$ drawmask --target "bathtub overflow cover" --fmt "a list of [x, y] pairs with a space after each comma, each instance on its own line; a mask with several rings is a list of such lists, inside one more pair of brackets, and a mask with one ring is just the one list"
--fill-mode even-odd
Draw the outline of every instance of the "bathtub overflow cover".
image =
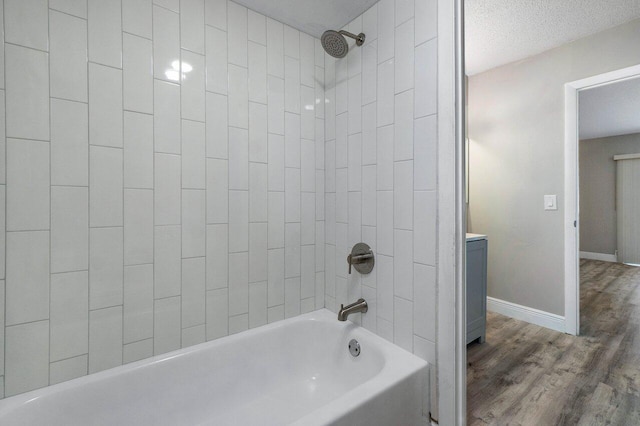
[[356, 357], [360, 355], [361, 350], [360, 345], [358, 341], [354, 339], [351, 339], [348, 346], [349, 348], [350, 354], [354, 357]]

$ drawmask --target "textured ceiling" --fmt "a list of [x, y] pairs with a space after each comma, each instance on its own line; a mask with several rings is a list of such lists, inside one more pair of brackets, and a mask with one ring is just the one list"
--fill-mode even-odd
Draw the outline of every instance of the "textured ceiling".
[[523, 59], [575, 40], [627, 22], [640, 17], [640, 0], [465, 0], [465, 17], [466, 69], [469, 76], [501, 65]]
[[586, 90], [579, 91], [579, 133], [580, 139], [588, 139], [636, 133], [640, 133], [640, 78], [631, 79]]
[[375, 4], [379, 0], [258, 0], [233, 0], [238, 3], [260, 13], [289, 25], [313, 36], [319, 38], [324, 31], [328, 29], [338, 30]]

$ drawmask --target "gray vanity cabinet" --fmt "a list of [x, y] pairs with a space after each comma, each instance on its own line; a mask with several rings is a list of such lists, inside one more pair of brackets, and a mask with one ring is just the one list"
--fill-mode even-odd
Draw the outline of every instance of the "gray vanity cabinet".
[[466, 340], [467, 344], [478, 339], [481, 344], [485, 341], [486, 327], [487, 275], [487, 254], [488, 242], [486, 238], [484, 239], [477, 239], [466, 242], [466, 311], [467, 333]]

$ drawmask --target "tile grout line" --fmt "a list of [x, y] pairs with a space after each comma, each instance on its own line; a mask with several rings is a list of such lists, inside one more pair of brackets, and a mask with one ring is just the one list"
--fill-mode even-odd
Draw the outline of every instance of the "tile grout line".
[[178, 79], [180, 90], [180, 133], [179, 131], [180, 142], [179, 146], [180, 152], [180, 208], [179, 212], [180, 218], [180, 246], [181, 250], [180, 261], [180, 276], [179, 317], [178, 321], [179, 339], [179, 348], [182, 348], [183, 311], [184, 297], [183, 290], [184, 284], [183, 280], [184, 272], [184, 219], [183, 208], [184, 210], [183, 168], [182, 163], [184, 152], [183, 146], [184, 142], [183, 134], [184, 130], [183, 121], [184, 83], [182, 70], [183, 66], [182, 31], [181, 7], [182, 1], [178, 0], [178, 48], [179, 72]]
[[[53, 189], [51, 185], [52, 177], [51, 148], [51, 142], [49, 142], [48, 153], [49, 155], [49, 211], [49, 246], [48, 282], [49, 297], [48, 304], [48, 326], [47, 365], [47, 384], [51, 385], [51, 341], [52, 333], [51, 318], [52, 280], [51, 280], [53, 244], [53, 235], [52, 231], [53, 213], [52, 209], [53, 203]], [[51, 114], [51, 51], [51, 24], [50, 19], [51, 13], [49, 7], [49, 1], [47, 0], [47, 46], [48, 44], [47, 61], [48, 103], [49, 110], [48, 125], [49, 141], [51, 141]]]
[[[250, 188], [250, 176], [251, 164], [249, 159], [250, 157], [250, 150], [249, 146], [250, 142], [249, 129], [250, 125], [249, 124], [250, 113], [249, 88], [247, 83], [247, 102], [246, 106], [247, 120], [247, 140], [246, 144], [247, 148], [247, 154], [246, 158], [247, 168], [247, 237], [247, 299], [247, 328], [249, 330], [251, 313], [250, 310], [250, 275], [251, 265], [249, 259], [251, 244], [251, 224], [250, 217], [251, 213], [250, 204], [251, 197], [249, 192]], [[248, 34], [249, 30], [248, 23], [248, 8], [243, 7], [243, 16], [245, 20], [245, 26], [247, 29], [247, 46], [246, 61], [247, 79], [249, 82], [249, 45]]]
[[91, 351], [90, 327], [91, 323], [90, 313], [91, 309], [91, 278], [92, 274], [91, 261], [91, 204], [91, 168], [90, 119], [90, 102], [91, 98], [90, 94], [89, 55], [89, 23], [88, 2], [86, 2], [87, 10], [86, 41], [86, 46], [85, 69], [87, 77], [86, 81], [87, 97], [86, 107], [87, 121], [86, 135], [87, 155], [86, 161], [87, 171], [87, 262], [87, 309], [86, 314], [87, 322], [86, 326], [87, 344], [87, 364], [84, 374], [88, 376], [90, 363], [92, 358]]
[[125, 156], [125, 102], [125, 62], [124, 58], [125, 54], [123, 27], [124, 29], [124, 20], [122, 8], [122, 2], [120, 2], [120, 49], [121, 81], [122, 135], [122, 160], [121, 165], [122, 169], [121, 173], [122, 181], [122, 216], [123, 220], [122, 227], [122, 239], [123, 243], [122, 260], [122, 295], [121, 322], [120, 361], [118, 365], [122, 365], [124, 360], [125, 323], [125, 306], [126, 284], [126, 263], [125, 236], [126, 214], [127, 210], [126, 207], [125, 176], [124, 158]]
[[[207, 126], [208, 111], [207, 80], [207, 62], [206, 58], [208, 42], [207, 44], [207, 37], [206, 12], [202, 14], [203, 32], [203, 39], [204, 61], [205, 66], [204, 87], [205, 91], [204, 96], [205, 104], [204, 115], [205, 119], [204, 130], [204, 183], [205, 190], [204, 195], [204, 237], [205, 241], [204, 254], [204, 293], [203, 297], [204, 301], [204, 342], [208, 341], [209, 315], [207, 307], [207, 299], [208, 279], [209, 271], [207, 259], [208, 254], [209, 229], [209, 225], [207, 216], [209, 203], [208, 176], [209, 176], [208, 169], [207, 143], [209, 132], [209, 126]], [[203, 2], [203, 11], [207, 8]]]
[[228, 47], [229, 41], [229, 21], [228, 0], [225, 4], [225, 31], [224, 29], [225, 34], [227, 57], [226, 56], [227, 68], [227, 93], [226, 97], [227, 119], [227, 138], [226, 142], [227, 150], [227, 296], [226, 300], [227, 308], [225, 337], [229, 335], [230, 302], [230, 278], [231, 272], [230, 263], [231, 259], [230, 244], [230, 231], [231, 227], [230, 220], [231, 214], [230, 203], [231, 199], [230, 196], [231, 192], [229, 183], [231, 174], [229, 164], [230, 164], [229, 153], [229, 118], [230, 114], [229, 99], [228, 66], [229, 64], [229, 51]]

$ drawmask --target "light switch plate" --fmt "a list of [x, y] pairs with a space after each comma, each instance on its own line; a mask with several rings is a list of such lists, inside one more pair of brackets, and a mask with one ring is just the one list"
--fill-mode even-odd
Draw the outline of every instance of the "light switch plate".
[[555, 195], [544, 195], [544, 209], [547, 210], [557, 210], [557, 196]]

